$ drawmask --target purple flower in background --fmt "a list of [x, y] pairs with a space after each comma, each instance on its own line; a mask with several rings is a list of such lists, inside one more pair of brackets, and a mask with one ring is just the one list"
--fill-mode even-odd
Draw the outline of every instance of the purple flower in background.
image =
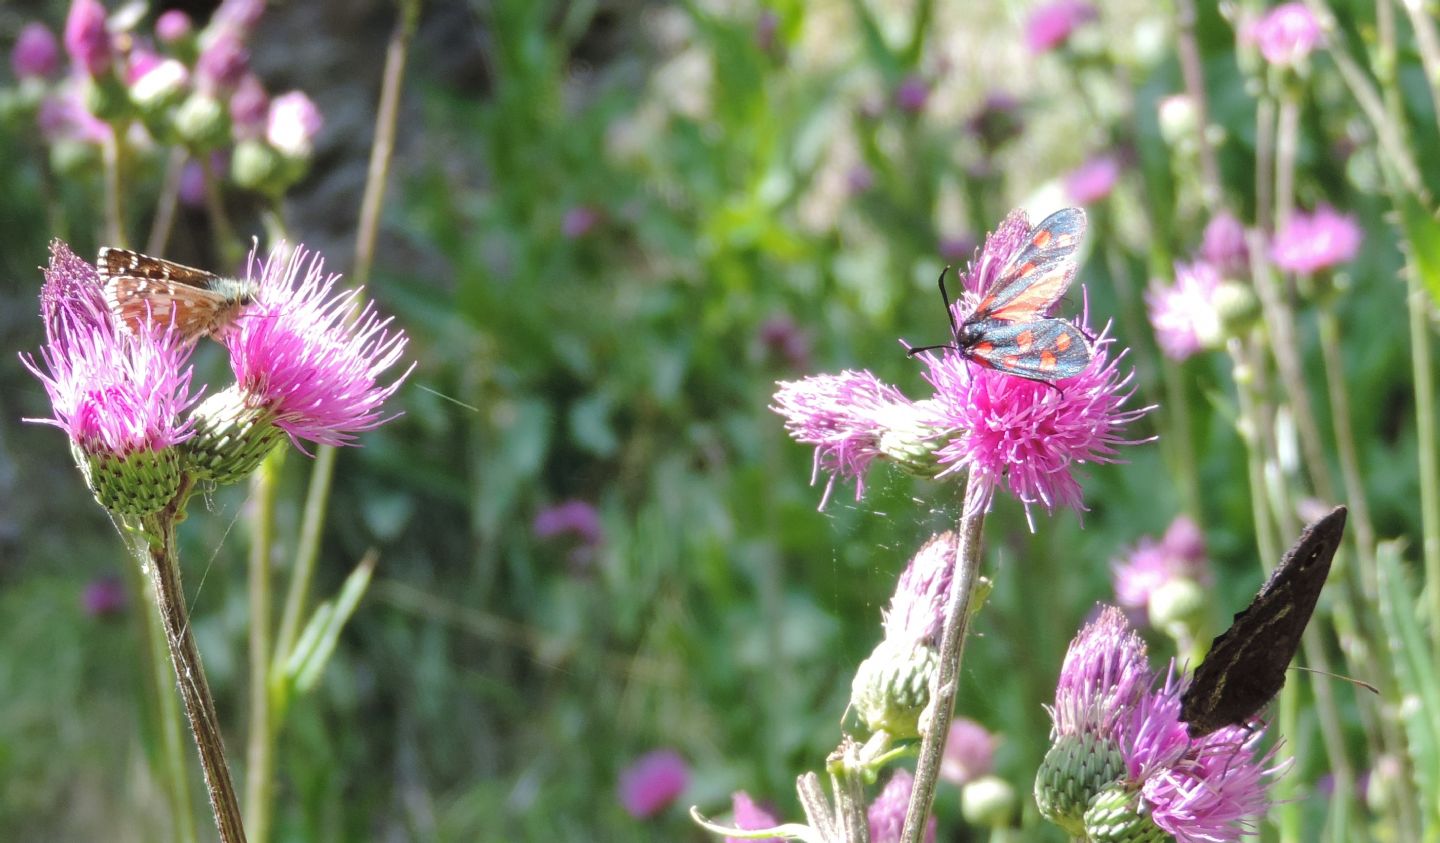
[[1177, 263], [1175, 267], [1175, 284], [1165, 287], [1152, 286], [1145, 294], [1150, 319], [1162, 351], [1173, 360], [1182, 361], [1206, 347], [1217, 343], [1221, 336], [1221, 321], [1216, 299], [1221, 282], [1220, 275], [1210, 263], [1198, 262], [1191, 264]]
[[[868, 808], [867, 813], [871, 843], [899, 843], [908, 804], [914, 785], [913, 774], [903, 768], [895, 770], [890, 779], [880, 793]], [[934, 843], [937, 832], [937, 820], [933, 815], [928, 818], [923, 839], [926, 843]]]
[[127, 595], [124, 587], [117, 577], [107, 576], [95, 579], [86, 584], [81, 599], [82, 606], [86, 614], [94, 618], [101, 618], [114, 615], [123, 610], [127, 602]]
[[1249, 273], [1249, 254], [1245, 229], [1239, 219], [1227, 211], [1220, 211], [1208, 222], [1203, 233], [1200, 254], [1204, 261], [1216, 267], [1221, 273], [1230, 277], [1238, 277]]
[[43, 138], [50, 143], [66, 141], [100, 144], [110, 137], [110, 127], [87, 109], [77, 88], [72, 85], [63, 85], [61, 90], [48, 97], [41, 103], [37, 116], [37, 124]]
[[136, 336], [117, 330], [104, 307], [98, 272], [59, 241], [55, 241], [41, 296], [47, 341], [41, 352], [42, 367], [26, 354], [21, 361], [43, 384], [52, 404], [53, 418], [28, 419], [62, 428], [83, 454], [120, 457], [164, 450], [189, 438], [193, 434], [191, 421], [180, 421], [180, 414], [199, 398], [190, 388], [192, 371], [188, 363], [189, 350], [172, 341], [168, 333], [144, 331]]
[[874, 185], [875, 179], [873, 171], [867, 166], [863, 164], [857, 164], [848, 171], [846, 176], [847, 186], [852, 194], [861, 194], [869, 191]]
[[781, 313], [767, 318], [759, 327], [760, 341], [769, 354], [780, 357], [792, 369], [804, 369], [810, 362], [810, 341], [808, 336], [788, 314]]
[[97, 0], [74, 0], [69, 12], [64, 33], [64, 42], [66, 50], [75, 64], [91, 77], [99, 77], [110, 70], [113, 59], [113, 55], [104, 6]]
[[928, 83], [920, 76], [912, 74], [905, 77], [895, 89], [894, 97], [896, 105], [900, 110], [912, 114], [917, 114], [923, 111], [927, 103], [930, 91]]
[[[733, 819], [733, 827], [748, 831], [773, 828], [780, 824], [774, 813], [759, 805], [744, 791], [737, 791], [732, 795]], [[778, 837], [762, 838], [741, 838], [725, 837], [726, 843], [783, 843], [783, 839]]]
[[239, 81], [230, 97], [229, 106], [233, 136], [236, 141], [257, 140], [264, 137], [268, 125], [270, 110], [270, 99], [260, 79], [252, 73], [247, 73]]
[[1302, 62], [1323, 39], [1323, 31], [1317, 19], [1303, 2], [1290, 2], [1276, 6], [1249, 27], [1247, 34], [1249, 39], [1256, 44], [1266, 61], [1278, 66], [1293, 66]]
[[561, 230], [563, 236], [567, 239], [574, 240], [582, 237], [591, 232], [600, 221], [600, 213], [592, 207], [587, 205], [577, 205], [566, 210], [562, 219]]
[[1026, 26], [1026, 42], [1032, 54], [1040, 54], [1062, 46], [1077, 28], [1086, 23], [1097, 19], [1098, 15], [1095, 7], [1084, 0], [1056, 0], [1037, 7], [1032, 11]]
[[604, 533], [599, 514], [594, 505], [582, 500], [575, 499], [541, 510], [535, 517], [532, 528], [536, 537], [543, 540], [564, 537], [572, 539], [576, 545], [569, 551], [570, 562], [577, 567], [583, 567], [593, 559], [596, 549], [603, 543]]
[[249, 53], [238, 35], [228, 30], [221, 30], [204, 48], [196, 61], [195, 74], [198, 89], [212, 95], [218, 96], [232, 92], [249, 70]]
[[400, 361], [408, 341], [403, 331], [387, 329], [391, 320], [379, 316], [370, 303], [361, 304], [362, 290], [335, 291], [336, 274], [325, 275], [323, 257], [300, 248], [289, 250], [282, 244], [262, 263], [254, 251], [249, 258], [248, 277], [258, 285], [258, 298], [222, 337], [247, 407], [266, 410], [275, 425], [285, 431], [299, 448], [301, 439], [334, 446], [354, 444], [356, 433], [376, 428], [393, 417], [381, 416], [381, 407], [413, 369], [413, 364], [386, 386], [379, 384], [380, 375]]
[[314, 140], [323, 126], [323, 118], [318, 108], [310, 98], [301, 91], [292, 91], [275, 97], [271, 102], [266, 131], [266, 139], [272, 147], [283, 154], [293, 158], [307, 158], [312, 153]]
[[1296, 211], [1280, 231], [1276, 233], [1271, 246], [1271, 258], [1283, 270], [1300, 274], [1311, 274], [1351, 260], [1358, 252], [1363, 236], [1361, 226], [1353, 215], [1340, 213], [1327, 205], [1321, 205], [1311, 215]]
[[155, 27], [156, 37], [161, 43], [172, 44], [187, 38], [193, 33], [193, 24], [191, 19], [185, 12], [178, 9], [171, 9], [162, 13], [156, 20]]
[[41, 22], [29, 22], [21, 29], [11, 54], [11, 65], [16, 77], [20, 79], [50, 77], [59, 69], [59, 45], [55, 35]]
[[1168, 583], [1183, 577], [1203, 586], [1210, 585], [1211, 575], [1206, 559], [1203, 536], [1194, 521], [1183, 515], [1177, 517], [1159, 542], [1145, 536], [1123, 559], [1112, 562], [1112, 571], [1118, 603], [1128, 609], [1146, 609], [1153, 594]]
[[1100, 201], [1110, 194], [1117, 182], [1120, 174], [1120, 161], [1115, 155], [1102, 155], [1091, 159], [1074, 170], [1065, 179], [1065, 190], [1071, 201], [1080, 205], [1088, 205]]
[[966, 129], [976, 136], [987, 153], [992, 154], [1007, 142], [1020, 135], [1023, 129], [1020, 101], [1010, 94], [1000, 91], [994, 91], [987, 95], [981, 106], [966, 121]]
[[774, 52], [779, 44], [777, 39], [779, 24], [779, 18], [773, 9], [765, 8], [760, 13], [755, 22], [754, 34], [755, 44], [758, 50], [767, 54]]
[[688, 786], [690, 774], [688, 765], [679, 753], [670, 749], [654, 750], [641, 757], [620, 773], [619, 798], [624, 809], [632, 816], [638, 819], [653, 817], [671, 804]]
[[252, 34], [265, 10], [265, 0], [223, 0], [211, 18], [210, 29], [217, 31], [227, 30], [232, 31], [243, 39]]
[[938, 251], [941, 258], [948, 264], [955, 264], [973, 259], [978, 243], [973, 235], [962, 233], [941, 238], [938, 245]]
[[1000, 740], [976, 721], [963, 717], [957, 717], [952, 721], [944, 751], [940, 773], [941, 778], [960, 786], [993, 772], [994, 754]]

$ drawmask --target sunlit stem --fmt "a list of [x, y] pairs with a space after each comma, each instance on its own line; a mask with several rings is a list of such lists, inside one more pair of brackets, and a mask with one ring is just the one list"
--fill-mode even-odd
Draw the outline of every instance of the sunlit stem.
[[246, 818], [250, 833], [255, 841], [268, 841], [272, 819], [275, 729], [272, 717], [271, 694], [272, 615], [271, 556], [273, 544], [275, 499], [283, 450], [274, 449], [251, 478], [251, 505], [254, 516], [250, 521], [249, 582], [249, 717], [246, 776]]
[[978, 501], [982, 485], [967, 477], [962, 516], [959, 524], [953, 574], [945, 611], [937, 674], [931, 689], [929, 708], [930, 718], [925, 730], [916, 767], [914, 785], [907, 811], [901, 838], [902, 843], [920, 843], [932, 805], [953, 712], [970, 613], [971, 600], [978, 580], [981, 536], [986, 510]]

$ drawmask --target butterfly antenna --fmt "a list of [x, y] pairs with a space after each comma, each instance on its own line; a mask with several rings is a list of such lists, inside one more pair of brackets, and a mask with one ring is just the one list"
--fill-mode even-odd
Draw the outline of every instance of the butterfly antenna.
[[1377, 695], [1380, 694], [1379, 688], [1367, 682], [1354, 677], [1337, 674], [1327, 671], [1296, 665], [1291, 665], [1290, 669], [1298, 670], [1320, 675], [1348, 682], [1366, 689]]
[[911, 348], [907, 350], [907, 356], [912, 357], [923, 352], [949, 348], [952, 349], [957, 348], [958, 340], [958, 326], [956, 322], [946, 283], [946, 276], [950, 268], [947, 264], [939, 276], [938, 283], [954, 342], [950, 343]]

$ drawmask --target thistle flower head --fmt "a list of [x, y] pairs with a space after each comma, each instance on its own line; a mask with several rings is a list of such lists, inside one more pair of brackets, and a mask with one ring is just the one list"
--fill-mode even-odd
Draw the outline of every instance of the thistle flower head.
[[298, 90], [279, 95], [271, 101], [266, 128], [266, 138], [270, 145], [283, 155], [296, 159], [307, 159], [312, 153], [315, 139], [323, 126], [323, 118], [317, 106], [307, 95]]
[[1245, 230], [1242, 222], [1228, 211], [1221, 211], [1210, 219], [1203, 232], [1200, 254], [1203, 261], [1217, 268], [1222, 275], [1233, 278], [1247, 276], [1249, 269], [1249, 256]]
[[914, 556], [899, 577], [889, 608], [883, 615], [886, 641], [933, 645], [937, 642], [944, 618], [944, 609], [949, 595], [958, 537], [950, 531], [934, 535]]
[[1110, 194], [1118, 181], [1121, 171], [1120, 159], [1113, 154], [1102, 154], [1087, 161], [1072, 171], [1065, 179], [1065, 190], [1071, 201], [1078, 205], [1090, 205], [1100, 201]]
[[1172, 664], [1162, 685], [1145, 661], [1144, 646], [1118, 609], [1107, 606], [1099, 620], [1085, 627], [1070, 646], [1057, 688], [1052, 745], [1036, 779], [1036, 795], [1043, 814], [1076, 837], [1150, 841], [1162, 832], [1183, 843], [1227, 843], [1251, 832], [1246, 819], [1261, 814], [1268, 803], [1268, 781], [1284, 770], [1272, 764], [1273, 753], [1259, 754], [1260, 732], [1250, 734], [1240, 727], [1227, 727], [1198, 739], [1189, 739], [1186, 725], [1180, 721], [1180, 689]]
[[193, 33], [194, 28], [192, 20], [187, 13], [179, 9], [169, 9], [158, 16], [155, 23], [155, 31], [157, 39], [161, 42], [167, 44], [173, 44], [190, 37]]
[[1122, 559], [1111, 563], [1118, 604], [1129, 609], [1146, 609], [1155, 593], [1168, 584], [1183, 578], [1204, 586], [1210, 583], [1211, 575], [1206, 559], [1203, 538], [1194, 522], [1186, 516], [1178, 516], [1160, 541], [1145, 537]]
[[1317, 18], [1304, 2], [1288, 2], [1274, 7], [1250, 26], [1247, 33], [1248, 39], [1254, 42], [1267, 62], [1281, 67], [1292, 67], [1301, 63], [1323, 39], [1323, 31]]
[[963, 717], [956, 717], [951, 724], [941, 763], [940, 777], [957, 785], [964, 785], [991, 773], [994, 767], [994, 754], [1000, 739], [976, 721]]
[[97, 0], [74, 0], [69, 11], [64, 32], [64, 44], [67, 52], [76, 66], [92, 77], [98, 77], [108, 72], [112, 66], [113, 54], [104, 6]]
[[811, 376], [799, 381], [779, 382], [772, 409], [786, 418], [786, 428], [797, 442], [816, 446], [812, 483], [822, 471], [830, 475], [820, 506], [824, 508], [837, 477], [855, 479], [857, 501], [863, 493], [864, 474], [875, 457], [887, 456], [906, 466], [912, 461], [918, 466], [931, 443], [938, 444], [940, 418], [928, 402], [910, 402], [897, 388], [883, 383], [870, 372], [849, 370], [836, 375]]
[[1065, 44], [1076, 29], [1085, 23], [1095, 20], [1098, 16], [1095, 6], [1085, 0], [1055, 0], [1034, 8], [1028, 20], [1026, 30], [1026, 41], [1031, 53], [1037, 55], [1057, 48]]
[[632, 816], [638, 819], [652, 817], [666, 808], [688, 787], [690, 775], [689, 766], [678, 752], [670, 749], [654, 750], [641, 757], [620, 773], [619, 798], [624, 809]]
[[11, 53], [11, 61], [12, 69], [18, 79], [41, 78], [52, 76], [59, 69], [59, 45], [55, 36], [47, 26], [37, 21], [31, 21], [21, 29]]
[[251, 253], [248, 275], [258, 291], [256, 300], [223, 337], [246, 406], [265, 411], [299, 448], [301, 440], [336, 446], [353, 444], [357, 433], [372, 429], [393, 418], [381, 415], [381, 407], [413, 368], [413, 364], [387, 385], [380, 385], [382, 375], [401, 360], [408, 340], [401, 331], [389, 328], [390, 319], [381, 319], [371, 304], [361, 304], [361, 290], [335, 291], [336, 275], [324, 273], [324, 259], [299, 247], [289, 251], [283, 244], [262, 261]]
[[[914, 777], [907, 769], [896, 769], [883, 789], [867, 809], [867, 817], [871, 843], [899, 843], [908, 805], [914, 785]], [[937, 821], [933, 815], [927, 821], [923, 839], [927, 843], [935, 843], [937, 831]]]
[[1340, 213], [1330, 206], [1321, 204], [1311, 215], [1296, 211], [1275, 236], [1271, 248], [1271, 258], [1283, 270], [1300, 274], [1309, 274], [1347, 262], [1355, 256], [1362, 242], [1363, 233], [1354, 215]]
[[1204, 261], [1190, 264], [1176, 263], [1175, 268], [1175, 283], [1169, 286], [1154, 285], [1145, 294], [1150, 319], [1162, 352], [1173, 360], [1183, 361], [1206, 347], [1214, 347], [1222, 339], [1222, 323], [1217, 296], [1222, 279], [1215, 266]]

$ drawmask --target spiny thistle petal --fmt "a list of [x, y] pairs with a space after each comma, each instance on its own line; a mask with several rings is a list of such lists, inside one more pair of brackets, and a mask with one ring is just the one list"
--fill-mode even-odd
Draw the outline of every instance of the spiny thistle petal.
[[324, 274], [324, 258], [300, 248], [288, 251], [282, 244], [262, 263], [252, 251], [249, 278], [258, 285], [258, 300], [223, 338], [247, 406], [270, 412], [274, 424], [286, 432], [301, 451], [300, 439], [333, 446], [354, 444], [356, 433], [371, 430], [394, 417], [381, 415], [381, 407], [413, 369], [413, 364], [386, 386], [379, 385], [381, 374], [400, 361], [408, 340], [400, 330], [387, 330], [391, 319], [381, 319], [371, 304], [361, 304], [361, 290], [334, 291], [337, 276]]

